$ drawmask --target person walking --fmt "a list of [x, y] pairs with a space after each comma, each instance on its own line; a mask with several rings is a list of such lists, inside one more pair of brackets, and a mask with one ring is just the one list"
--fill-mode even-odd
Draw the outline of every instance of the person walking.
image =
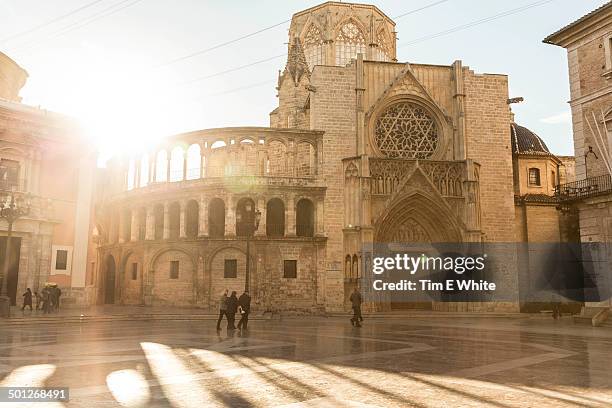
[[57, 311], [59, 311], [60, 307], [60, 299], [62, 292], [58, 285], [55, 288], [55, 299], [56, 303], [55, 306]]
[[217, 328], [216, 326], [217, 331], [221, 331], [220, 324], [224, 316], [229, 320], [228, 316], [227, 315], [227, 309], [228, 291], [226, 288], [225, 290], [221, 296], [219, 304], [219, 315], [217, 323]]
[[38, 292], [34, 292], [35, 304], [35, 310], [40, 310], [41, 304], [41, 296]]
[[236, 295], [236, 291], [232, 291], [230, 296], [227, 300], [227, 311], [226, 309], [228, 323], [227, 327], [228, 331], [231, 330], [235, 330], [236, 328], [234, 324], [235, 320], [235, 315], [237, 311], [238, 307], [238, 300]]
[[45, 286], [42, 291], [41, 294], [42, 294], [43, 306], [42, 304], [43, 313], [46, 314], [50, 313], [51, 304], [50, 303], [50, 291], [48, 286]]
[[22, 296], [24, 297], [22, 309], [20, 310], [24, 311], [26, 306], [29, 306], [30, 311], [32, 311], [32, 292], [30, 288], [27, 288], [25, 293]]
[[237, 326], [239, 330], [247, 330], [249, 313], [250, 313], [250, 309], [251, 297], [246, 289], [243, 294], [238, 298], [238, 303], [242, 310], [241, 318]]
[[350, 300], [352, 305], [353, 312], [353, 316], [351, 319], [351, 324], [356, 327], [361, 327], [361, 323], [363, 320], [361, 313], [361, 308], [362, 298], [360, 293], [357, 287], [355, 287], [353, 292], [350, 296]]

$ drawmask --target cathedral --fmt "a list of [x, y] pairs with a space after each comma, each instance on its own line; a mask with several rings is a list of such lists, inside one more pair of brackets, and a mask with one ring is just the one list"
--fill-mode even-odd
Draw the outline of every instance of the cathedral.
[[[345, 311], [348, 307], [348, 297], [362, 277], [368, 245], [383, 242], [450, 242], [463, 243], [556, 242], [575, 239], [568, 216], [559, 210], [554, 194], [557, 185], [573, 180], [573, 158], [555, 156], [536, 134], [514, 122], [506, 74], [478, 74], [459, 61], [438, 65], [397, 61], [395, 22], [374, 5], [327, 2], [292, 15], [286, 65], [277, 78], [278, 107], [270, 113], [270, 127], [237, 127], [199, 130], [173, 136], [138, 157], [115, 157], [110, 161], [96, 191], [94, 238], [98, 248], [91, 261], [97, 265], [93, 279], [97, 304], [170, 305], [216, 309], [222, 290], [251, 291], [255, 310], [317, 313]], [[503, 271], [502, 283], [517, 297], [506, 302], [419, 305], [433, 310], [518, 312], [526, 307], [520, 299], [521, 273], [516, 262]], [[368, 306], [368, 310], [395, 310], [411, 306], [382, 301]]]

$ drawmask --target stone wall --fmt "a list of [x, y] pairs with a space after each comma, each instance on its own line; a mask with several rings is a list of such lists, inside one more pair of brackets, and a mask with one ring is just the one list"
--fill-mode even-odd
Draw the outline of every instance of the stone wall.
[[480, 164], [481, 226], [485, 241], [511, 242], [515, 239], [514, 224], [514, 199], [513, 190], [511, 141], [510, 132], [510, 112], [507, 104], [508, 94], [508, 81], [505, 75], [478, 75], [464, 68], [465, 98], [466, 145], [467, 157]]
[[325, 131], [323, 138], [322, 161], [320, 176], [327, 186], [325, 201], [325, 231], [328, 237], [327, 247], [326, 247], [325, 305], [328, 310], [342, 310], [344, 296], [342, 264], [344, 258], [343, 249], [344, 207], [344, 179], [342, 159], [356, 155], [356, 145], [355, 64], [345, 68], [324, 66], [315, 67], [311, 80], [316, 90], [311, 96], [311, 119], [310, 128]]

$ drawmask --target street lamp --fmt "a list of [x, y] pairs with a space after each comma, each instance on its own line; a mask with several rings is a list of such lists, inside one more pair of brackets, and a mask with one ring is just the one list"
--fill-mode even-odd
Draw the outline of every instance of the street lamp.
[[17, 195], [12, 190], [11, 193], [0, 195], [0, 218], [6, 220], [8, 227], [3, 268], [0, 295], [0, 316], [9, 317], [10, 307], [10, 299], [8, 295], [8, 278], [10, 254], [10, 248], [13, 224], [16, 220], [25, 215], [29, 214], [31, 205], [29, 197], [25, 198], [21, 195]]
[[242, 227], [246, 234], [246, 263], [245, 286], [245, 292], [249, 292], [250, 272], [250, 239], [258, 228], [261, 218], [261, 212], [258, 210], [253, 211], [251, 203], [247, 203], [244, 207], [244, 211], [238, 211], [237, 217], [237, 221]]

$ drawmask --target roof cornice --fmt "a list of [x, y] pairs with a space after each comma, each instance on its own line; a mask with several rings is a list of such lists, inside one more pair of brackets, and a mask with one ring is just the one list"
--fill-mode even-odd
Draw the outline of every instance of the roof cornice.
[[571, 44], [579, 40], [592, 32], [597, 25], [608, 24], [612, 21], [612, 1], [609, 2], [594, 10], [546, 37], [543, 41], [545, 43], [556, 45], [566, 48]]

